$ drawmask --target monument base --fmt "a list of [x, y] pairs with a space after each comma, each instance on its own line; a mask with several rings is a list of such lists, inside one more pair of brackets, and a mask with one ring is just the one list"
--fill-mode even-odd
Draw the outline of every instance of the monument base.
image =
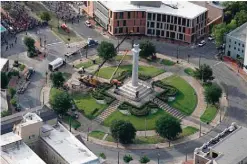
[[132, 81], [130, 80], [121, 87], [118, 88], [120, 89], [116, 89], [115, 92], [120, 95], [124, 96], [130, 99], [135, 101], [139, 101], [143, 98], [145, 97], [152, 92], [152, 90], [151, 86], [150, 86], [146, 83], [142, 81], [138, 80], [138, 86], [134, 86], [132, 85]]

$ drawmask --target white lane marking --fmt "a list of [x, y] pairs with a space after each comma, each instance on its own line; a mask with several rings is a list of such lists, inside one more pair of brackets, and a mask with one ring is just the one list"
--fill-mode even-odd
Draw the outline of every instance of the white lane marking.
[[221, 61], [217, 63], [212, 66], [217, 66], [217, 65], [222, 63], [222, 61]]
[[64, 43], [62, 42], [53, 42], [55, 43], [46, 44], [46, 46], [49, 46], [59, 44]]

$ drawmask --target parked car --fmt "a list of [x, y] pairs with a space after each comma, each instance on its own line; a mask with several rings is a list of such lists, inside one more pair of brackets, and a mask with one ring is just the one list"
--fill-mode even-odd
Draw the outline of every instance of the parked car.
[[85, 20], [85, 25], [90, 28], [92, 27], [92, 26], [89, 20], [87, 20], [86, 22]]
[[206, 43], [203, 39], [198, 45], [200, 47], [204, 46]]
[[26, 75], [26, 80], [30, 80], [31, 76], [35, 73], [35, 71], [31, 66], [28, 70], [27, 74]]
[[215, 39], [211, 36], [209, 36], [208, 39], [210, 41], [214, 40]]
[[20, 112], [21, 111], [21, 107], [18, 103], [15, 108], [15, 111]]
[[87, 43], [88, 47], [92, 47], [98, 45], [98, 41], [91, 38], [88, 38], [88, 39]]

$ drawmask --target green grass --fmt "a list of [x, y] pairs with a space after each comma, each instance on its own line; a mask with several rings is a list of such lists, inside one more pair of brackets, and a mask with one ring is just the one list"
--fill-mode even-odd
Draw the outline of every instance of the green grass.
[[[75, 32], [70, 29], [70, 33], [65, 32], [63, 29], [59, 28], [57, 28], [58, 24], [58, 20], [56, 16], [53, 12], [47, 10], [43, 5], [38, 2], [26, 2], [26, 5], [31, 9], [34, 14], [36, 14], [36, 18], [40, 19], [40, 16], [42, 12], [48, 12], [51, 16], [51, 20], [49, 22], [49, 26], [52, 27], [52, 31], [66, 43], [68, 43], [68, 38], [70, 38], [70, 42], [69, 43], [81, 41], [81, 38], [76, 35]], [[59, 20], [59, 26], [64, 23], [62, 20]]]
[[167, 59], [162, 59], [161, 62], [161, 64], [168, 66], [172, 66], [175, 65], [175, 62], [172, 61]]
[[161, 143], [165, 142], [165, 139], [159, 136], [146, 136], [148, 137], [142, 136], [136, 136], [135, 140], [134, 141], [135, 144], [154, 144]]
[[203, 114], [200, 118], [201, 121], [207, 123], [207, 122], [211, 122], [215, 117], [217, 113], [217, 108], [213, 105], [208, 105], [208, 106]]
[[[86, 62], [82, 62], [74, 66], [77, 68], [78, 69], [82, 67], [86, 68], [90, 67], [94, 65], [92, 60], [90, 60]], [[98, 58], [94, 59], [96, 60], [96, 64], [98, 64], [102, 62], [102, 59]]]
[[[125, 115], [118, 111], [116, 111], [114, 112], [104, 120], [103, 124], [106, 126], [110, 127], [112, 121], [117, 119], [120, 120], [120, 119], [123, 120], [129, 121], [133, 124], [136, 129], [142, 131], [140, 130], [145, 130], [145, 116], [137, 116], [131, 115], [129, 116]], [[146, 116], [147, 124], [147, 130], [153, 130], [155, 127], [155, 123], [159, 118], [163, 116], [171, 117], [173, 117], [164, 111], [165, 110], [159, 109], [157, 113], [150, 115]]]
[[[114, 57], [114, 60], [119, 61], [123, 58], [123, 55], [116, 55], [118, 56]], [[123, 61], [132, 60], [132, 56], [128, 55], [126, 55], [123, 60]]]
[[[73, 94], [72, 97], [74, 100], [76, 105], [79, 110], [83, 110], [83, 114], [90, 119], [92, 119], [94, 118], [102, 112], [108, 105], [106, 104], [98, 104], [96, 100], [90, 95], [92, 94], [85, 94], [75, 93], [77, 94]], [[90, 114], [97, 108], [100, 109], [94, 114]]]
[[173, 75], [174, 76], [171, 76], [162, 80], [162, 82], [173, 86], [178, 89], [178, 92], [175, 100], [171, 102], [168, 102], [169, 105], [179, 110], [184, 113], [184, 114], [189, 115], [193, 112], [197, 104], [197, 96], [194, 89], [183, 79], [181, 77]]
[[108, 135], [105, 140], [109, 142], [115, 142], [115, 139], [110, 135]]
[[26, 66], [22, 64], [20, 65], [19, 66], [20, 71], [23, 71], [24, 70]]
[[187, 68], [185, 69], [184, 70], [184, 71], [187, 75], [192, 76], [194, 76], [195, 70], [194, 70], [191, 68]]
[[[75, 119], [74, 120], [71, 116], [71, 126], [75, 129], [79, 128], [81, 125], [81, 123]], [[65, 123], [69, 125], [70, 123], [70, 116], [64, 116], [63, 120]]]
[[62, 92], [63, 91], [56, 88], [52, 87], [54, 88], [51, 88], [49, 97], [50, 101], [54, 96], [56, 94], [58, 94]]
[[[139, 66], [139, 73], [143, 74], [144, 75], [154, 77], [164, 72], [165, 72], [165, 70], [159, 69], [155, 67], [151, 66]], [[115, 71], [116, 67], [107, 67], [100, 69], [100, 70], [98, 74], [98, 76], [106, 79], [110, 79], [110, 76], [111, 78], [113, 72]], [[126, 65], [124, 66], [120, 66], [116, 74], [121, 73], [121, 72], [129, 70], [129, 71], [132, 70], [132, 65]]]
[[197, 132], [199, 130], [197, 128], [190, 126], [188, 126], [184, 128], [183, 127], [182, 132], [179, 136], [179, 138], [186, 137], [191, 135]]
[[98, 131], [91, 131], [93, 132], [89, 133], [89, 136], [94, 138], [102, 140], [105, 134], [104, 132]]

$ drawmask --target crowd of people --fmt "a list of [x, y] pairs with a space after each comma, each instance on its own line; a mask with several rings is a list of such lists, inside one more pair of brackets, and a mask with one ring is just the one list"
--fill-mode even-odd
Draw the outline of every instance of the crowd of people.
[[3, 9], [6, 8], [9, 10], [1, 10], [1, 24], [7, 29], [9, 33], [15, 34], [29, 29], [32, 29], [38, 26], [42, 25], [42, 23], [36, 19], [30, 16], [27, 10], [24, 5], [23, 6], [20, 2], [8, 1], [3, 1], [2, 3]]
[[79, 15], [73, 8], [69, 2], [55, 1], [44, 1], [43, 4], [45, 4], [50, 10], [56, 14], [57, 18], [61, 19], [62, 20], [66, 23], [68, 21], [72, 22], [73, 23], [79, 21]]

